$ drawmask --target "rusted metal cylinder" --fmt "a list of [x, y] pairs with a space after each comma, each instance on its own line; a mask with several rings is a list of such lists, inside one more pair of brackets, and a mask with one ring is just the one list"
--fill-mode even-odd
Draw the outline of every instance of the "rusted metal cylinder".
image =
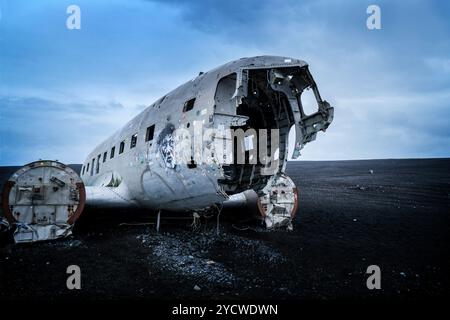
[[2, 204], [4, 214], [10, 224], [16, 226], [14, 236], [15, 242], [30, 242], [55, 239], [69, 235], [74, 224], [81, 214], [85, 205], [86, 197], [84, 184], [80, 177], [73, 169], [58, 161], [46, 160], [41, 160], [27, 164], [14, 173], [4, 185], [2, 196]]

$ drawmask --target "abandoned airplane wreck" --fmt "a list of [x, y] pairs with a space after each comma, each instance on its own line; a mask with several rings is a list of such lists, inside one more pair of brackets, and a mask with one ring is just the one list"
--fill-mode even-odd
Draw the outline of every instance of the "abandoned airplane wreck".
[[[284, 172], [288, 158], [288, 141], [290, 128], [295, 127], [295, 144], [292, 157], [297, 158], [305, 144], [315, 139], [317, 132], [326, 130], [333, 119], [333, 108], [321, 97], [306, 62], [291, 58], [271, 56], [260, 56], [236, 60], [199, 75], [156, 101], [95, 148], [86, 158], [79, 175], [69, 167], [56, 161], [37, 161], [26, 165], [13, 174], [4, 186], [2, 198], [3, 213], [9, 225], [15, 228], [14, 237], [16, 242], [29, 242], [54, 239], [68, 235], [85, 206], [100, 207], [141, 207], [157, 212], [164, 210], [202, 213], [211, 210], [219, 211], [224, 206], [234, 206], [253, 201], [268, 228], [292, 228], [291, 222], [296, 213], [298, 202], [296, 185]], [[184, 135], [193, 135], [201, 123], [200, 136], [203, 140], [200, 149], [183, 141], [181, 149], [188, 153], [187, 161], [177, 161], [180, 142], [178, 131], [183, 130]], [[318, 109], [308, 115], [305, 111], [302, 102], [302, 93], [312, 89]], [[265, 130], [276, 131], [276, 135], [268, 134], [263, 138], [256, 133]], [[230, 131], [244, 133], [238, 136], [225, 133]], [[205, 139], [204, 130], [214, 130]], [[226, 152], [218, 149], [231, 145]], [[208, 155], [206, 161], [199, 153]], [[256, 157], [261, 153], [269, 156]]]

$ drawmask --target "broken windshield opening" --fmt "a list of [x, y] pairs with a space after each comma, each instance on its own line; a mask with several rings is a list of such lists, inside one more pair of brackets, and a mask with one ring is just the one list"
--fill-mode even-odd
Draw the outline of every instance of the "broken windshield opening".
[[310, 87], [306, 87], [300, 95], [299, 100], [300, 104], [301, 102], [301, 107], [306, 115], [310, 115], [316, 112], [317, 112], [318, 106], [317, 101], [312, 88]]

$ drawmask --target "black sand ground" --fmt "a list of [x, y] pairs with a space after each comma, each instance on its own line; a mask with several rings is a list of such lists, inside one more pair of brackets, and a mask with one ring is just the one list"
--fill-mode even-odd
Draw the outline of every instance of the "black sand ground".
[[[0, 299], [57, 299], [62, 298], [96, 299], [126, 298], [133, 299], [170, 298], [209, 299], [277, 298], [281, 299], [388, 298], [412, 299], [417, 298], [441, 298], [449, 294], [450, 276], [450, 159], [428, 159], [424, 160], [385, 160], [318, 162], [292, 162], [288, 164], [288, 173], [299, 187], [300, 204], [293, 232], [280, 231], [267, 232], [255, 223], [242, 223], [231, 217], [222, 219], [220, 236], [215, 235], [215, 219], [202, 225], [197, 231], [191, 231], [190, 220], [163, 219], [161, 234], [156, 234], [153, 225], [129, 225], [135, 222], [154, 222], [154, 217], [145, 212], [85, 212], [76, 227], [72, 238], [53, 242], [19, 245], [7, 243], [3, 235], [0, 247]], [[82, 290], [72, 292], [66, 288], [66, 267], [72, 264], [80, 265], [82, 277]], [[365, 269], [373, 263], [381, 268], [381, 290], [367, 290]], [[0, 171], [2, 183], [14, 169], [3, 167]]]

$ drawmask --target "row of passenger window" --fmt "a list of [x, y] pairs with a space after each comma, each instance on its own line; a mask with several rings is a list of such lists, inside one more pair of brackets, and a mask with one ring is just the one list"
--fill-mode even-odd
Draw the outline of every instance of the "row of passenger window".
[[[82, 166], [82, 175], [90, 173], [91, 176], [94, 175], [94, 166], [95, 168], [95, 174], [99, 174], [100, 166], [101, 153], [97, 157], [97, 161], [93, 157], [92, 161]], [[194, 108], [196, 98], [192, 98], [185, 102], [183, 106], [183, 113], [190, 111]], [[153, 138], [155, 127], [155, 125], [152, 125], [147, 128], [146, 132], [145, 141], [151, 141]], [[130, 149], [134, 148], [137, 143], [138, 133], [132, 135], [130, 143]], [[125, 140], [122, 140], [119, 146], [119, 154], [123, 153], [125, 148]], [[110, 153], [110, 159], [114, 158], [115, 150], [115, 146], [112, 146]], [[107, 158], [107, 150], [103, 154], [103, 162], [106, 162]], [[164, 100], [165, 96], [160, 101]]]
[[[108, 152], [106, 151], [102, 154], [98, 154], [97, 158], [93, 158], [92, 161], [82, 166], [82, 175], [88, 174], [88, 172], [91, 176], [94, 175], [94, 167], [95, 169], [95, 174], [98, 174], [100, 170], [100, 161], [106, 162], [108, 156]], [[156, 125], [152, 125], [146, 128], [145, 142], [152, 141], [154, 136], [155, 126]], [[137, 146], [138, 133], [136, 133], [131, 136], [130, 149], [131, 149]], [[125, 149], [125, 140], [120, 142], [119, 149], [119, 154], [123, 153]], [[115, 146], [113, 146], [110, 151], [110, 159], [114, 158], [115, 154]]]

